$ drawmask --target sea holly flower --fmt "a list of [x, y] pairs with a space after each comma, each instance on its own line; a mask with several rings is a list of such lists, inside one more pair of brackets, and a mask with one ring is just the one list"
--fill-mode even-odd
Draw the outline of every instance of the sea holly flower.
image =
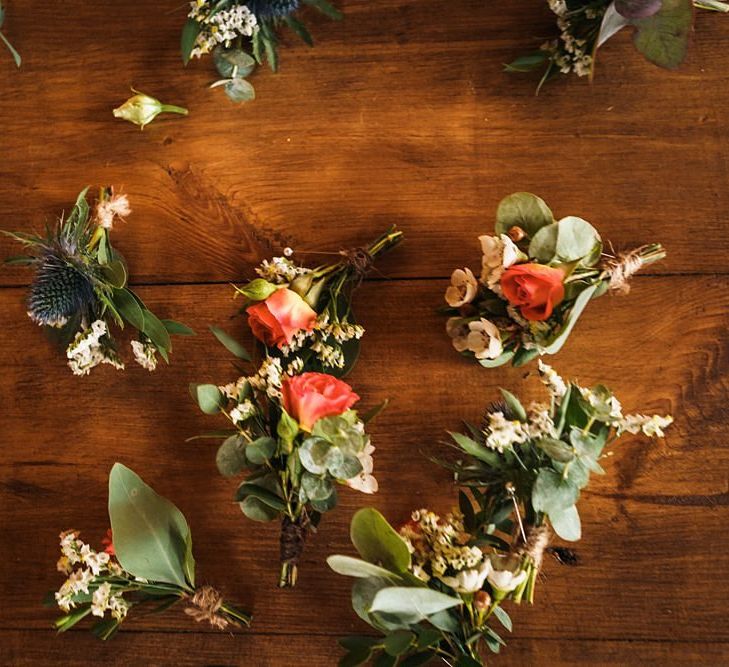
[[172, 113], [187, 116], [189, 112], [186, 108], [174, 105], [163, 104], [155, 98], [132, 89], [136, 94], [128, 99], [124, 104], [113, 110], [113, 114], [116, 118], [120, 118], [137, 125], [143, 130], [145, 126], [152, 122], [160, 113]]
[[445, 300], [448, 305], [442, 312], [449, 316], [445, 327], [455, 349], [466, 356], [471, 356], [485, 367], [495, 367], [509, 362], [520, 367], [540, 355], [556, 354], [566, 342], [583, 311], [592, 300], [605, 293], [623, 295], [628, 293], [630, 277], [643, 267], [666, 256], [660, 244], [647, 245], [613, 257], [603, 253], [603, 242], [596, 229], [587, 221], [573, 215], [556, 220], [545, 202], [534, 194], [519, 192], [504, 198], [498, 205], [494, 235], [479, 236], [483, 252], [482, 273], [475, 289], [466, 269], [454, 271], [452, 283], [446, 290]]
[[48, 227], [45, 236], [16, 232], [3, 232], [22, 244], [28, 251], [27, 255], [11, 258], [5, 261], [35, 267], [36, 273], [29, 290], [27, 302], [29, 319], [41, 326], [60, 330], [54, 335], [65, 347], [68, 366], [75, 375], [85, 375], [101, 364], [124, 370], [112, 333], [112, 325], [133, 327], [139, 331], [140, 340], [132, 344], [135, 359], [150, 371], [156, 366], [156, 353], [167, 361], [171, 347], [171, 334], [190, 335], [195, 333], [176, 321], [158, 319], [128, 286], [128, 268], [123, 257], [111, 244], [110, 234], [116, 222], [123, 219], [132, 212], [126, 195], [116, 194], [112, 188], [103, 188], [93, 209], [88, 203], [86, 189], [79, 194], [74, 206], [68, 215], [62, 215], [54, 227]]

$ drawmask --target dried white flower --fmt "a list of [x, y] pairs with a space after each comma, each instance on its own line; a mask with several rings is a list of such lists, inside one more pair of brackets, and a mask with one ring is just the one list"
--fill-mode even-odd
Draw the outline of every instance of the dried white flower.
[[103, 320], [97, 320], [92, 323], [90, 328], [78, 332], [67, 349], [68, 364], [74, 374], [81, 376], [89, 374], [92, 369], [102, 363], [109, 364], [118, 369], [123, 369], [124, 365], [110, 346], [102, 343], [101, 338], [107, 335], [107, 326]]
[[131, 212], [130, 204], [126, 195], [121, 195], [113, 194], [108, 199], [100, 200], [97, 204], [95, 214], [95, 220], [98, 226], [111, 231], [115, 218], [123, 218], [128, 216]]
[[517, 262], [521, 254], [518, 248], [507, 235], [501, 233], [500, 237], [487, 235], [479, 237], [483, 251], [481, 282], [494, 292], [500, 293], [499, 281], [505, 270]]
[[134, 339], [132, 342], [131, 340], [131, 345], [135, 360], [142, 367], [150, 372], [155, 370], [157, 366], [156, 348], [150, 341], [142, 342]]
[[111, 584], [104, 582], [94, 592], [92, 596], [91, 607], [91, 612], [94, 616], [103, 617], [105, 612], [108, 607], [111, 593]]
[[562, 377], [558, 375], [551, 366], [538, 359], [538, 372], [543, 383], [547, 388], [552, 397], [559, 402], [566, 393], [568, 388]]
[[518, 420], [507, 420], [501, 410], [488, 414], [488, 425], [484, 432], [486, 436], [485, 442], [486, 446], [501, 453], [506, 449], [511, 447], [515, 444], [526, 442], [530, 436], [527, 425]]
[[451, 277], [451, 284], [447, 289], [445, 295], [445, 299], [450, 307], [457, 308], [474, 300], [478, 290], [478, 282], [470, 269], [467, 268], [454, 270]]
[[469, 332], [466, 339], [467, 349], [474, 353], [477, 359], [495, 359], [503, 353], [503, 348], [500, 331], [496, 325], [485, 318], [480, 319], [469, 323]]
[[378, 490], [378, 483], [373, 474], [374, 460], [372, 455], [376, 448], [368, 440], [363, 450], [356, 455], [362, 466], [362, 471], [356, 476], [345, 481], [346, 485], [358, 491], [369, 494], [375, 494]]
[[652, 437], [664, 437], [664, 429], [673, 423], [673, 419], [670, 415], [662, 416], [658, 415], [648, 416], [640, 414], [635, 414], [626, 416], [617, 421], [616, 425], [619, 435], [625, 432], [636, 434], [642, 431], [645, 436]]

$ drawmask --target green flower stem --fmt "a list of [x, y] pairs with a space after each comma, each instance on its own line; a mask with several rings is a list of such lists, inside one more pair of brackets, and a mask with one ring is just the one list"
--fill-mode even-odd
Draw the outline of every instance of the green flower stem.
[[252, 616], [251, 614], [238, 609], [228, 604], [224, 603], [220, 606], [222, 611], [237, 622], [246, 626], [250, 626], [252, 620]]
[[188, 109], [176, 105], [160, 104], [160, 112], [176, 113], [182, 115], [187, 116], [189, 113]]

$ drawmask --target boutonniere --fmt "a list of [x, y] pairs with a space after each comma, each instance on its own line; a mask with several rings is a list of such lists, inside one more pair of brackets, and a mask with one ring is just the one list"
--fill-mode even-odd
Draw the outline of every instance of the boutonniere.
[[[361, 398], [341, 378], [354, 366], [364, 330], [355, 320], [351, 304], [352, 291], [359, 285], [377, 256], [400, 242], [401, 233], [392, 229], [364, 248], [338, 253], [337, 261], [310, 269], [293, 262], [290, 251], [258, 266], [259, 277], [236, 290], [245, 300], [243, 308], [254, 336], [258, 339], [263, 359], [258, 368], [228, 385], [191, 385], [191, 393], [205, 414], [221, 414], [230, 422], [231, 430], [209, 434], [214, 438], [224, 438], [215, 457], [219, 471], [225, 477], [245, 476], [234, 496], [244, 514], [253, 521], [280, 521], [280, 587], [294, 587], [298, 574], [298, 564], [309, 534], [315, 530], [323, 514], [337, 506], [337, 488], [343, 486], [365, 493], [375, 493], [378, 487], [374, 472], [373, 447], [364, 425], [384, 408], [385, 402], [361, 416], [355, 408]], [[252, 357], [234, 338], [216, 327], [212, 331], [223, 345], [241, 361], [250, 362]]]
[[192, 330], [176, 321], [158, 319], [128, 285], [128, 270], [124, 257], [111, 245], [110, 236], [113, 226], [131, 213], [128, 198], [108, 188], [102, 190], [98, 201], [92, 211], [87, 201], [87, 189], [80, 193], [69, 215], [63, 216], [42, 235], [14, 232], [3, 232], [23, 244], [30, 254], [9, 258], [5, 263], [25, 265], [35, 268], [35, 276], [30, 288], [27, 302], [29, 318], [51, 333], [65, 346], [69, 366], [75, 375], [86, 375], [99, 364], [108, 364], [118, 369], [125, 368], [112, 335], [112, 324], [122, 328], [128, 324], [139, 332], [138, 339], [131, 342], [134, 360], [149, 371], [156, 369], [158, 353], [166, 362], [172, 349], [171, 334], [192, 335]]
[[95, 635], [104, 640], [110, 638], [134, 609], [143, 608], [149, 612], [161, 612], [181, 602], [186, 605], [185, 612], [197, 621], [205, 621], [220, 629], [251, 624], [251, 615], [226, 602], [218, 591], [209, 586], [197, 587], [195, 581], [195, 562], [192, 551], [191, 531], [184, 516], [173, 503], [159, 495], [131, 470], [117, 462], [112, 468], [109, 479], [109, 514], [111, 528], [99, 551], [80, 539], [80, 533], [72, 529], [60, 534], [61, 555], [56, 568], [67, 577], [60, 589], [49, 597], [49, 603], [58, 605], [64, 614], [54, 623], [58, 632], [65, 632], [87, 617], [92, 616], [99, 619], [92, 628]]
[[561, 74], [574, 74], [580, 77], [593, 77], [597, 50], [623, 28], [632, 28], [634, 33], [633, 43], [638, 51], [649, 61], [663, 68], [675, 69], [684, 61], [694, 21], [694, 8], [729, 13], [729, 4], [720, 0], [599, 0], [590, 2], [583, 0], [549, 0], [548, 5], [556, 17], [559, 36], [544, 43], [539, 50], [518, 58], [505, 67], [509, 72], [526, 72], [544, 69], [537, 91], [547, 81]]
[[510, 362], [515, 366], [524, 365], [539, 355], [556, 354], [566, 342], [579, 317], [590, 301], [606, 293], [628, 294], [630, 277], [644, 266], [665, 258], [665, 252], [661, 244], [650, 244], [613, 256], [603, 252], [603, 243], [596, 229], [581, 217], [569, 216], [556, 221], [544, 200], [530, 193], [515, 193], [502, 200], [498, 207], [495, 234], [480, 237], [483, 254], [481, 273], [478, 277], [468, 268], [454, 270], [445, 297], [448, 306], [444, 311], [449, 317], [446, 328], [455, 349], [486, 367], [495, 367]]
[[420, 509], [397, 531], [374, 509], [360, 509], [351, 522], [351, 538], [360, 558], [336, 554], [328, 559], [329, 566], [340, 574], [357, 578], [352, 591], [352, 604], [357, 615], [382, 634], [381, 638], [350, 636], [340, 642], [347, 652], [341, 664], [360, 665], [373, 658], [394, 665], [393, 659], [412, 660], [406, 664], [424, 664], [430, 659], [440, 659], [450, 665], [483, 666], [482, 648], [497, 652], [506, 644], [500, 634], [513, 628], [505, 603], [533, 602], [538, 573], [553, 529], [564, 540], [579, 540], [581, 531], [576, 504], [592, 473], [604, 473], [600, 464], [606, 448], [627, 432], [660, 438], [672, 419], [664, 416], [624, 415], [616, 397], [604, 386], [584, 388], [575, 383], [566, 383], [550, 368], [543, 364], [539, 370], [551, 396], [549, 405], [533, 404], [526, 408], [510, 392], [503, 391], [503, 403], [490, 407], [482, 426], [469, 427], [469, 434], [452, 433], [459, 459], [444, 464], [454, 472], [456, 483], [468, 490], [459, 492], [459, 508], [443, 518], [426, 509]]
[[273, 72], [278, 70], [278, 31], [284, 25], [309, 45], [313, 47], [313, 39], [305, 25], [297, 16], [306, 4], [333, 20], [341, 20], [342, 14], [327, 0], [192, 0], [187, 21], [182, 31], [181, 46], [183, 61], [187, 64], [190, 59], [212, 54], [216, 69], [222, 78], [210, 86], [221, 87], [233, 102], [246, 102], [255, 98], [255, 90], [247, 78], [257, 66], [266, 61]]

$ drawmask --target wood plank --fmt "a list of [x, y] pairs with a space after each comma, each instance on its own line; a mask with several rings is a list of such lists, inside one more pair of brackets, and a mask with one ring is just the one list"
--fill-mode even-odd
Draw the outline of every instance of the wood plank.
[[[194, 633], [139, 633], [126, 631], [105, 644], [80, 633], [73, 633], [73, 639], [54, 637], [50, 632], [30, 631], [0, 631], [0, 655], [16, 667], [44, 664], [52, 653], [62, 652], [64, 667], [84, 667], [90, 663], [123, 665], [139, 665], [140, 656], [144, 656], [145, 664], [157, 665], [196, 666], [201, 664], [200, 656], [205, 656], [205, 663], [219, 665], [254, 665], [258, 667], [276, 667], [300, 663], [303, 655], [309, 665], [333, 664], [340, 654], [332, 638], [314, 635], [291, 634], [280, 636], [270, 636], [251, 633], [233, 637], [223, 637]], [[587, 663], [596, 667], [607, 665], [652, 665], [659, 667], [669, 664], [696, 665], [719, 665], [729, 661], [729, 644], [717, 642], [669, 642], [662, 644], [647, 642], [586, 640], [562, 642], [558, 640], [522, 638], [511, 642], [493, 663], [506, 666], [543, 665], [583, 665]], [[67, 647], [73, 641], [73, 651]]]
[[[105, 533], [105, 478], [114, 460], [122, 460], [182, 507], [193, 528], [201, 580], [220, 585], [231, 596], [255, 607], [257, 627], [269, 632], [318, 632], [323, 625], [336, 635], [362, 628], [349, 608], [347, 581], [329, 572], [322, 560], [332, 552], [349, 552], [347, 524], [354, 509], [371, 501], [395, 522], [404, 520], [416, 501], [445, 512], [455, 499], [446, 474], [423, 457], [463, 418], [475, 420], [500, 386], [511, 387], [529, 399], [540, 396], [534, 375], [521, 382], [529, 369], [485, 370], [459, 361], [442, 331], [443, 321], [434, 311], [444, 287], [443, 281], [368, 282], [357, 297], [357, 310], [366, 328], [362, 359], [351, 379], [366, 407], [387, 396], [393, 403], [372, 427], [381, 493], [372, 499], [343, 491], [341, 507], [328, 517], [306, 554], [300, 585], [294, 592], [275, 591], [276, 528], [245, 521], [230, 499], [234, 485], [219, 478], [214, 468], [212, 444], [184, 443], [186, 437], [217, 426], [216, 419], [198, 414], [185, 389], [189, 381], [223, 381], [234, 378], [227, 353], [207, 334], [180, 341], [170, 366], [150, 375], [135, 367], [120, 375], [103, 369], [84, 379], [73, 378], [49, 348], [38, 343], [39, 332], [23, 316], [22, 289], [0, 290], [0, 308], [9, 322], [0, 332], [0, 390], [5, 415], [0, 425], [2, 479], [0, 505], [4, 531], [0, 559], [13, 565], [0, 579], [0, 593], [15, 604], [0, 607], [0, 628], [43, 628], [52, 617], [37, 604], [45, 591], [59, 583], [54, 568], [57, 532], [68, 527], [82, 528], [90, 540]], [[729, 628], [720, 623], [729, 584], [719, 575], [729, 567], [725, 524], [728, 516], [726, 419], [727, 359], [723, 336], [729, 320], [729, 281], [724, 277], [640, 277], [629, 299], [605, 298], [593, 305], [555, 365], [585, 383], [603, 380], [617, 392], [627, 411], [674, 412], [677, 422], [664, 442], [650, 443], [635, 437], [622, 442], [607, 463], [608, 476], [596, 479], [581, 504], [585, 537], [576, 549], [582, 563], [574, 568], [548, 563], [537, 609], [520, 608], [515, 615], [518, 637], [672, 641], [729, 641]], [[243, 331], [244, 323], [228, 321], [235, 308], [227, 286], [145, 287], [140, 295], [163, 316], [179, 316], [202, 333], [208, 323], [224, 324], [231, 331]], [[179, 618], [134, 620], [139, 628], [179, 628]], [[316, 603], [317, 615], [299, 613]]]
[[[0, 223], [5, 229], [38, 229], [69, 205], [83, 185], [116, 183], [130, 195], [135, 213], [115, 235], [138, 283], [227, 281], [242, 278], [258, 259], [288, 244], [301, 250], [336, 250], [366, 241], [390, 223], [398, 223], [409, 236], [408, 246], [383, 264], [385, 275], [405, 277], [445, 276], [457, 265], [477, 261], [476, 235], [490, 231], [497, 201], [520, 188], [544, 195], [559, 216], [576, 213], [594, 222], [618, 248], [660, 239], [669, 248], [670, 260], [651, 269], [658, 273], [726, 272], [727, 236], [722, 232], [729, 203], [728, 175], [729, 121], [720, 111], [729, 103], [723, 62], [713, 55], [729, 45], [723, 17], [701, 15], [690, 61], [677, 73], [660, 72], [634, 53], [626, 33], [606, 47], [596, 82], [558, 81], [535, 98], [532, 80], [502, 73], [501, 65], [553, 31], [553, 21], [541, 0], [530, 0], [531, 13], [520, 4], [464, 0], [443, 11], [437, 0], [345, 0], [347, 18], [341, 25], [311, 17], [318, 45], [313, 50], [288, 38], [281, 74], [256, 73], [259, 100], [239, 108], [205, 87], [215, 74], [207, 61], [183, 69], [177, 53], [182, 13], [178, 0], [120, 6], [112, 1], [77, 3], [60, 39], [53, 5], [37, 0], [12, 6], [6, 27], [25, 59], [19, 72], [8, 58], [0, 60], [3, 164], [0, 173], [11, 194], [0, 199]], [[128, 84], [191, 108], [190, 118], [159, 121], [143, 131], [111, 117], [111, 109], [127, 97]], [[30, 275], [18, 268], [0, 272], [0, 285], [26, 284]], [[18, 252], [10, 239], [0, 239], [0, 257]]]

